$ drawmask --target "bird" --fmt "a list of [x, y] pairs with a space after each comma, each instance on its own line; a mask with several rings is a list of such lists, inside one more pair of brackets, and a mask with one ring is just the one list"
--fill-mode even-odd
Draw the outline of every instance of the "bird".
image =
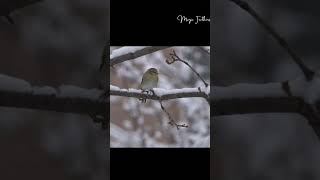
[[[157, 87], [158, 85], [158, 70], [155, 68], [149, 68], [143, 75], [141, 82], [139, 86], [139, 90], [140, 89], [144, 92], [149, 91], [153, 91], [152, 89]], [[143, 102], [146, 102], [146, 99], [142, 98], [139, 99]]]

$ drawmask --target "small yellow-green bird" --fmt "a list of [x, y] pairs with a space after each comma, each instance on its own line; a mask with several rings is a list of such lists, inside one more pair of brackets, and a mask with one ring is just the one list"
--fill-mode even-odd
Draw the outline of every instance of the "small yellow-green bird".
[[140, 89], [145, 90], [149, 90], [153, 88], [156, 88], [158, 84], [158, 70], [155, 68], [149, 68], [143, 75], [141, 83], [139, 87]]
[[[155, 68], [149, 68], [143, 75], [141, 83], [139, 87], [141, 89], [144, 91], [147, 91], [153, 89], [151, 88], [156, 88], [158, 84], [158, 70]], [[144, 99], [139, 99], [143, 101], [141, 102], [146, 102], [146, 100]]]

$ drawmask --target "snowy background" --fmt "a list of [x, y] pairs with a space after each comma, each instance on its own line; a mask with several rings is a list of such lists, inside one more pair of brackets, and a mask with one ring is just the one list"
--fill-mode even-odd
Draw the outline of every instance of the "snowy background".
[[[214, 117], [214, 125], [212, 129], [215, 134], [213, 151], [214, 159], [214, 178], [226, 180], [236, 179], [240, 180], [257, 179], [273, 180], [288, 179], [294, 180], [303, 179], [319, 179], [320, 151], [319, 140], [304, 118], [298, 114], [271, 113], [265, 114], [238, 115]], [[239, 83], [262, 83], [277, 82], [295, 78], [302, 75], [300, 71], [283, 49], [279, 46], [253, 18], [233, 3], [226, 1], [220, 0], [215, 2], [213, 34], [214, 38], [214, 53], [215, 60], [212, 65], [213, 85], [220, 86], [227, 86]], [[319, 57], [320, 48], [318, 44], [320, 37], [318, 21], [320, 16], [318, 8], [320, 4], [315, 1], [302, 4], [298, 1], [248, 1], [255, 10], [285, 38], [293, 49], [312, 70], [320, 68]]]
[[[63, 85], [73, 85], [85, 88], [97, 88], [99, 83], [99, 75], [98, 71], [101, 60], [102, 47], [106, 41], [109, 0], [46, 0], [41, 2], [13, 12], [11, 16], [15, 21], [14, 25], [9, 24], [4, 18], [0, 17], [0, 74], [3, 74], [28, 81], [34, 86], [41, 86], [45, 85], [56, 87]], [[106, 180], [107, 176], [108, 155], [107, 150], [108, 144], [107, 139], [108, 133], [101, 131], [100, 126], [93, 123], [89, 116], [73, 114], [0, 107], [0, 141], [2, 142], [0, 150], [0, 159], [1, 179], [46, 179], [51, 180], [78, 179]]]
[[[174, 99], [162, 102], [174, 119], [181, 123], [189, 124], [189, 128], [181, 128], [178, 130], [173, 126], [169, 126], [167, 116], [161, 109], [158, 101], [149, 100], [144, 104], [135, 98], [131, 98], [115, 96], [111, 96], [110, 99], [110, 139], [111, 147], [210, 147], [210, 107], [206, 100], [202, 98], [190, 98]], [[189, 67], [179, 61], [169, 65], [164, 61], [174, 49], [180, 58], [186, 61], [209, 83], [210, 81], [210, 55], [198, 47], [173, 47], [131, 60], [116, 65], [110, 69], [110, 77], [111, 85], [117, 86], [124, 89], [131, 88], [138, 88], [143, 74], [148, 68], [153, 67], [157, 68], [159, 72], [159, 80], [158, 87], [165, 89], [175, 89], [197, 87], [204, 87], [203, 83], [192, 71]], [[111, 52], [116, 49], [120, 47], [111, 47]]]

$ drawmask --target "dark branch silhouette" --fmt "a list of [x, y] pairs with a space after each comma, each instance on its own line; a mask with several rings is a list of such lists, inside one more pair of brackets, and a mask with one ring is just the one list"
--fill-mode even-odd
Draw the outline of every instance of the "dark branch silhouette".
[[289, 46], [285, 39], [280, 36], [271, 26], [267, 24], [251, 6], [246, 2], [242, 0], [230, 0], [230, 1], [235, 3], [236, 4], [251, 15], [259, 24], [263, 26], [263, 27], [267, 32], [271, 34], [271, 35], [290, 56], [291, 56], [294, 61], [302, 71], [307, 80], [309, 81], [313, 79], [315, 73], [309, 68], [305, 65], [301, 59]]
[[14, 23], [13, 19], [10, 17], [10, 13], [18, 9], [20, 9], [32, 4], [42, 1], [44, 0], [1, 0], [0, 3], [0, 16], [4, 16], [12, 25]]

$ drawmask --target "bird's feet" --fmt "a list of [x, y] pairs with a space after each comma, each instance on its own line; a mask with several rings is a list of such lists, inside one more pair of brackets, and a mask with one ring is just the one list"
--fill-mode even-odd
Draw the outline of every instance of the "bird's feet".
[[[143, 92], [144, 94], [153, 96], [155, 93], [153, 89], [145, 89], [147, 90], [142, 90], [142, 94]], [[142, 103], [146, 103], [146, 98], [139, 98], [139, 99]]]

